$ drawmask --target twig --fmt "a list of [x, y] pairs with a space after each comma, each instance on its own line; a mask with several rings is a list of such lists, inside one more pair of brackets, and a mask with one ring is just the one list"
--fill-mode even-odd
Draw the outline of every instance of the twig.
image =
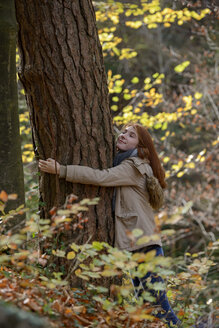
[[212, 106], [212, 108], [213, 108], [217, 118], [219, 121], [219, 113], [217, 107], [214, 102], [213, 99], [209, 93], [207, 93], [207, 96]]
[[[73, 271], [77, 268], [79, 261], [78, 259], [77, 261], [77, 257], [76, 259], [72, 264], [69, 270], [68, 274], [66, 278], [66, 280], [68, 280]], [[83, 246], [80, 253], [83, 252], [85, 246], [88, 244], [92, 237], [92, 234], [88, 239], [86, 243], [84, 244], [83, 245]]]
[[91, 322], [81, 317], [74, 312], [73, 315], [80, 321], [89, 326], [91, 325]]

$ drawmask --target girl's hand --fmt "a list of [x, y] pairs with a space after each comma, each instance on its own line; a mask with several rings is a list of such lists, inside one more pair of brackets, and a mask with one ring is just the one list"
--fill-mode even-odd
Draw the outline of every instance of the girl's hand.
[[[56, 168], [55, 165], [55, 160], [50, 158], [49, 157], [46, 161], [42, 160], [39, 160], [39, 167], [41, 171], [53, 174], [56, 174], [56, 172], [59, 176], [60, 170], [60, 165], [57, 161], [56, 164]], [[57, 168], [57, 173], [56, 171]]]

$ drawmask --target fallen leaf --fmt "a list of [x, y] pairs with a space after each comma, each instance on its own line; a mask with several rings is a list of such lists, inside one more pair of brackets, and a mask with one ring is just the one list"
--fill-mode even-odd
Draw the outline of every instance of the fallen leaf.
[[53, 310], [55, 310], [59, 312], [62, 312], [63, 309], [58, 300], [55, 300], [52, 305]]
[[3, 189], [0, 194], [0, 198], [3, 202], [7, 202], [8, 198], [8, 195], [7, 194]]
[[85, 306], [73, 306], [72, 308], [74, 312], [78, 313], [82, 313], [85, 314], [86, 313], [86, 309]]
[[8, 200], [16, 200], [18, 196], [17, 194], [9, 194], [8, 196]]

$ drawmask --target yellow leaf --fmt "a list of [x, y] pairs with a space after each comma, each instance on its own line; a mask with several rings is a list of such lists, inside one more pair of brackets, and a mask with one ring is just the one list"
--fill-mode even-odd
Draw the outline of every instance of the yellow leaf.
[[189, 162], [191, 163], [187, 163], [185, 166], [185, 167], [190, 168], [195, 168], [195, 163], [194, 162]]
[[194, 96], [196, 98], [194, 99], [198, 99], [197, 100], [202, 98], [203, 94], [202, 93], [196, 92]]
[[151, 79], [150, 78], [146, 78], [144, 81], [145, 84], [149, 84], [151, 81]]
[[192, 255], [193, 259], [194, 257], [198, 257], [198, 254], [197, 253], [193, 253]]
[[157, 28], [158, 25], [155, 23], [150, 23], [150, 25], [149, 23], [147, 27], [150, 29]]
[[81, 269], [77, 269], [75, 272], [75, 275], [78, 276], [81, 274]]
[[166, 178], [170, 177], [170, 171], [169, 170], [165, 172], [165, 174]]
[[175, 72], [180, 73], [184, 71], [186, 67], [190, 65], [190, 61], [186, 61], [178, 65], [174, 68]]
[[117, 111], [118, 110], [118, 106], [116, 105], [112, 105], [111, 108], [113, 111]]
[[75, 257], [75, 252], [72, 251], [67, 254], [67, 259], [70, 260], [74, 259]]
[[138, 77], [134, 77], [131, 81], [134, 85], [135, 84], [139, 82], [139, 78]]
[[213, 147], [214, 146], [218, 144], [219, 143], [219, 139], [218, 139], [212, 142]]
[[128, 21], [125, 23], [127, 27], [128, 25], [129, 27], [137, 29], [142, 26], [142, 21], [137, 21], [131, 22], [133, 21]]
[[163, 162], [166, 163], [171, 159], [168, 157], [164, 157]]
[[177, 178], [178, 176], [179, 178], [183, 176], [185, 172], [181, 171], [177, 174]]

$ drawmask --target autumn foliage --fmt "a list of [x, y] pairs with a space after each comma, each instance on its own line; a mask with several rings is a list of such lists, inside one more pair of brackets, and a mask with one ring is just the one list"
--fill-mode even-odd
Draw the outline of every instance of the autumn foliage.
[[[178, 1], [175, 8], [158, 1], [141, 1], [137, 4], [115, 1], [94, 1], [98, 29], [107, 73], [110, 103], [116, 135], [122, 125], [131, 121], [140, 123], [149, 129], [165, 169], [168, 187], [165, 193], [165, 205], [156, 215], [157, 233], [161, 234], [166, 256], [161, 264], [150, 254], [150, 262], [165, 278], [169, 298], [184, 327], [188, 328], [200, 320], [207, 327], [217, 327], [218, 269], [218, 148], [219, 141], [217, 132], [219, 115], [217, 106], [218, 84], [218, 71], [216, 63], [216, 43], [218, 8], [212, 4], [205, 8], [200, 1]], [[7, 303], [13, 303], [19, 308], [36, 313], [47, 320], [46, 327], [141, 327], [145, 324], [151, 327], [164, 327], [163, 323], [153, 317], [154, 309], [147, 294], [145, 301], [135, 299], [130, 279], [130, 271], [135, 270], [142, 258], [127, 252], [122, 252], [104, 243], [88, 241], [83, 245], [68, 241], [68, 231], [75, 230], [79, 235], [89, 220], [86, 214], [88, 206], [96, 206], [98, 199], [77, 200], [76, 196], [70, 195], [63, 207], [50, 209], [50, 219], [45, 220], [38, 214], [38, 205], [43, 206], [39, 201], [38, 174], [33, 166], [34, 157], [29, 116], [24, 98], [24, 91], [19, 83], [19, 102], [20, 132], [22, 139], [22, 153], [25, 173], [26, 203], [9, 213], [5, 212], [7, 202], [16, 199], [16, 195], [0, 189], [0, 298]], [[26, 226], [16, 231], [5, 231], [6, 223], [22, 213], [26, 213]], [[72, 287], [72, 276], [83, 281], [80, 288]], [[109, 289], [105, 287], [104, 280], [112, 277], [116, 278]], [[128, 234], [134, 240], [142, 232], [134, 231]], [[149, 270], [147, 263], [148, 258], [144, 258], [145, 262], [144, 270]], [[19, 54], [16, 62], [19, 66]]]

